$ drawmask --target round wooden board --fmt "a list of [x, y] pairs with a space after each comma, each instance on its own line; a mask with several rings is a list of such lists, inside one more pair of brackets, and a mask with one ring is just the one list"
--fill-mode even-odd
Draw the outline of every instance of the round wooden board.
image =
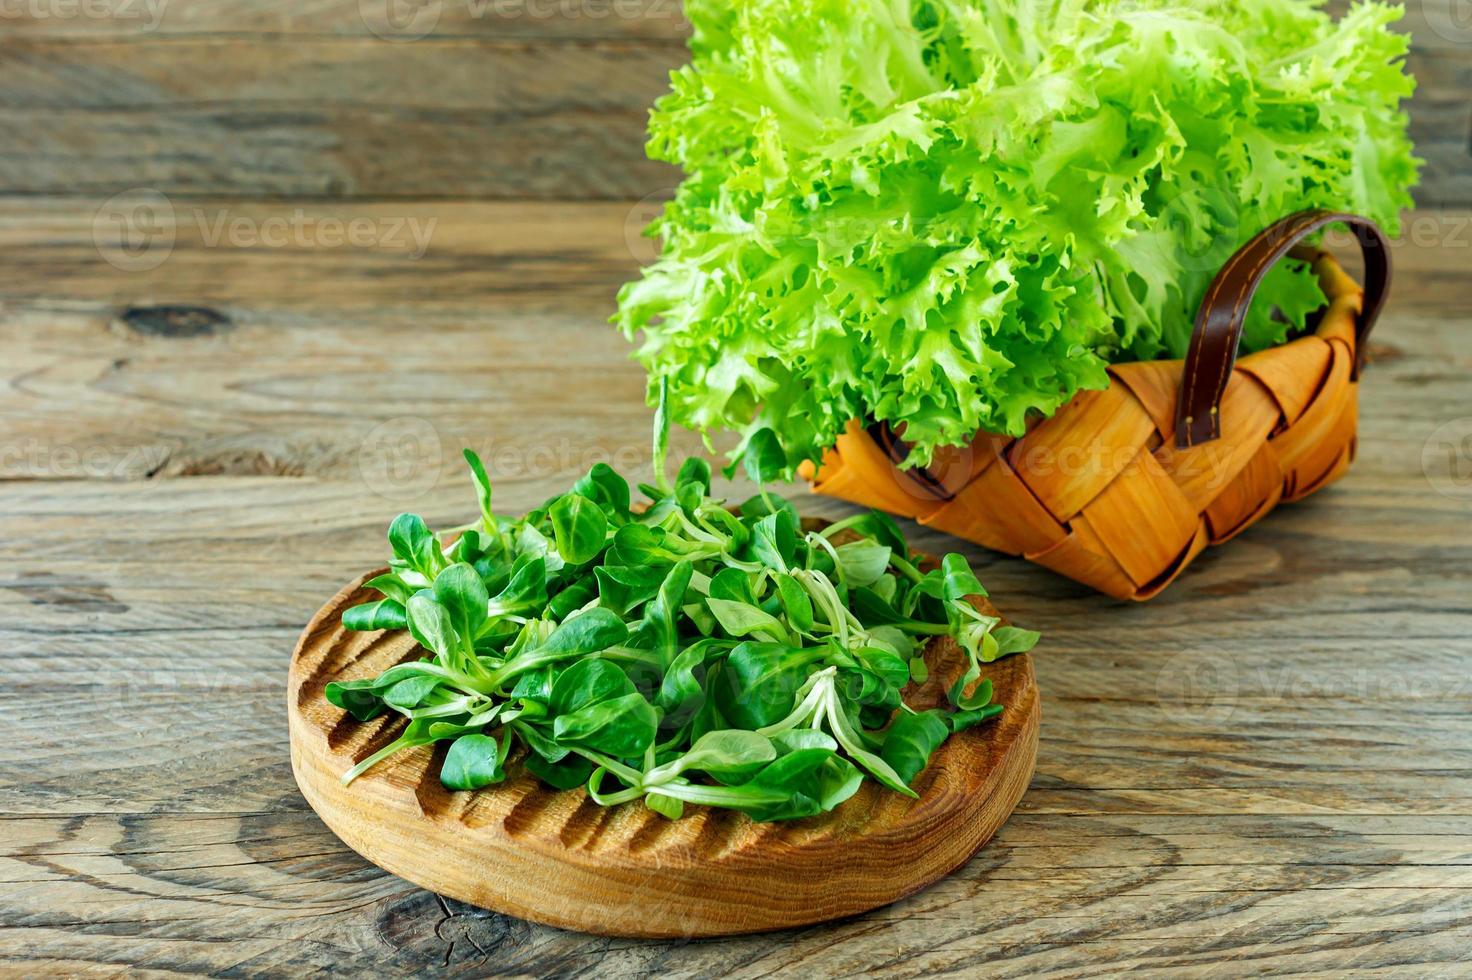
[[[635, 803], [606, 809], [591, 802], [582, 790], [554, 791], [513, 763], [506, 783], [476, 792], [449, 792], [437, 778], [444, 746], [400, 752], [344, 788], [339, 778], [352, 765], [396, 736], [404, 723], [397, 715], [360, 723], [325, 700], [324, 687], [331, 680], [366, 677], [423, 654], [406, 631], [365, 633], [342, 629], [341, 611], [379, 596], [361, 586], [375, 571], [346, 587], [315, 615], [298, 641], [289, 670], [288, 705], [292, 765], [301, 792], [327, 825], [350, 847], [380, 867], [441, 895], [534, 921], [592, 933], [637, 937], [699, 937], [772, 930], [846, 917], [892, 902], [932, 883], [966, 862], [1004, 823], [1030, 782], [1036, 756], [1040, 706], [1031, 659], [1023, 654], [989, 665], [997, 700], [1007, 707], [998, 720], [949, 738], [914, 785], [921, 798], [913, 801], [868, 780], [856, 795], [829, 814], [799, 821], [758, 825], [737, 812], [687, 806], [685, 818], [672, 822]], [[907, 695], [907, 703], [921, 708], [939, 704], [944, 678], [954, 676], [961, 653], [946, 639], [927, 650], [933, 680]]]

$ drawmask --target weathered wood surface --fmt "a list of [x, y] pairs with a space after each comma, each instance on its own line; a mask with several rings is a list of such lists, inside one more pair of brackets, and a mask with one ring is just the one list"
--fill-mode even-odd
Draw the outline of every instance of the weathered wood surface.
[[[997, 599], [1018, 622], [1046, 630], [1036, 661], [1045, 706], [1037, 775], [1013, 818], [975, 861], [918, 896], [834, 926], [692, 944], [591, 939], [448, 903], [371, 867], [340, 844], [307, 808], [290, 778], [282, 674], [300, 626], [343, 582], [382, 561], [386, 521], [411, 507], [439, 524], [464, 519], [475, 505], [455, 456], [463, 443], [481, 448], [501, 471], [497, 506], [530, 507], [600, 457], [648, 471], [641, 373], [605, 320], [615, 284], [635, 266], [624, 240], [625, 205], [446, 205], [430, 249], [416, 262], [395, 249], [180, 245], [157, 269], [125, 273], [98, 257], [90, 210], [79, 201], [11, 200], [0, 210], [0, 592], [0, 973], [115, 973], [132, 968], [258, 975], [322, 968], [354, 973], [793, 975], [979, 973], [1081, 975], [1134, 968], [1170, 973], [1397, 971], [1414, 977], [1472, 972], [1472, 458], [1471, 240], [1466, 213], [1416, 216], [1362, 389], [1360, 459], [1345, 479], [1202, 558], [1161, 598], [1137, 608], [1110, 602], [1030, 565], [965, 548]], [[386, 215], [392, 203], [319, 208], [317, 218]], [[803, 510], [838, 517], [845, 505], [803, 496]], [[296, 206], [230, 205], [263, 219]], [[953, 544], [918, 532], [916, 546], [935, 552]], [[189, 317], [159, 307], [202, 306]]]
[[160, 38], [143, 41], [11, 41], [1, 57], [7, 81], [0, 105], [0, 190], [23, 193], [108, 194], [142, 186], [179, 194], [634, 199], [674, 184], [675, 169], [647, 160], [644, 149], [648, 105], [666, 88], [667, 72], [685, 59], [679, 44], [614, 41], [572, 44], [452, 40], [395, 44], [373, 38], [292, 40]]
[[[678, 177], [674, 169], [644, 158], [644, 123], [649, 105], [666, 88], [667, 72], [685, 62], [686, 25], [678, 0], [331, 0], [307, 3], [266, 0], [222, 4], [208, 0], [15, 0], [0, 13], [0, 72], [0, 193], [108, 195], [142, 186], [180, 195], [544, 199], [636, 199], [668, 189]], [[1417, 198], [1423, 206], [1472, 205], [1472, 18], [1465, 0], [1426, 0], [1410, 5], [1401, 29], [1414, 38], [1409, 67], [1420, 83], [1410, 108], [1412, 136], [1427, 163]]]

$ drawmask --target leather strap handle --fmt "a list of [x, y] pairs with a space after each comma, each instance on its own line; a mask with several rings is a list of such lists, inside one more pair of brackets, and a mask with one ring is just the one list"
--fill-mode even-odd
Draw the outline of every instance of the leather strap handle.
[[1365, 266], [1364, 299], [1356, 324], [1356, 350], [1352, 377], [1357, 378], [1365, 354], [1367, 338], [1385, 302], [1392, 276], [1388, 241], [1376, 224], [1358, 215], [1324, 210], [1302, 211], [1272, 224], [1240, 248], [1227, 262], [1209, 286], [1198, 312], [1184, 367], [1182, 384], [1177, 402], [1176, 445], [1185, 449], [1220, 437], [1220, 404], [1237, 354], [1246, 314], [1256, 290], [1273, 265], [1306, 237], [1332, 223], [1341, 222], [1353, 229], [1363, 254]]

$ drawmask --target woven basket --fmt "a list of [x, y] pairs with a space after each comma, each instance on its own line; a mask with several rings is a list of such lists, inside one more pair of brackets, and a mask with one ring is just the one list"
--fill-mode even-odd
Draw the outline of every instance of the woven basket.
[[[852, 423], [818, 468], [805, 467], [815, 491], [911, 518], [978, 544], [1027, 559], [1119, 599], [1145, 600], [1160, 593], [1208, 544], [1222, 544], [1284, 502], [1300, 499], [1342, 476], [1356, 453], [1357, 378], [1367, 337], [1388, 293], [1389, 245], [1375, 224], [1353, 215], [1311, 210], [1281, 220], [1241, 247], [1207, 289], [1185, 360], [1132, 362], [1110, 366], [1111, 384], [1103, 390], [1082, 391], [1052, 417], [1032, 425], [1022, 438], [980, 433], [970, 445], [937, 451], [929, 467], [900, 469], [909, 447], [886, 426]], [[1245, 312], [1261, 280], [1276, 261], [1289, 253], [1311, 262], [1329, 301], [1311, 335], [1236, 360]], [[1298, 243], [1333, 221], [1351, 226], [1365, 256], [1366, 286], [1363, 291], [1328, 254]]]

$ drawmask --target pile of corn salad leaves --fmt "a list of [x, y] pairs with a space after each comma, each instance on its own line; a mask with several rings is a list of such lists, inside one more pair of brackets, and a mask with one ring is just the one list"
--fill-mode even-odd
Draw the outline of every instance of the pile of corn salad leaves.
[[[978, 429], [1021, 436], [1029, 415], [1050, 415], [1080, 388], [1102, 388], [1109, 362], [1184, 356], [1195, 311], [1212, 276], [1239, 245], [1276, 220], [1304, 208], [1325, 207], [1366, 214], [1394, 232], [1417, 172], [1399, 103], [1414, 87], [1401, 66], [1409, 38], [1390, 30], [1402, 8], [1358, 2], [1336, 20], [1304, 0], [689, 0], [692, 57], [651, 112], [648, 154], [681, 167], [687, 176], [649, 233], [662, 239], [661, 257], [622, 291], [616, 322], [639, 347], [654, 390], [667, 378], [676, 422], [704, 432], [772, 430], [792, 461], [816, 460], [852, 418], [891, 422], [915, 445], [906, 464], [927, 463], [935, 446], [966, 443]], [[1257, 296], [1245, 332], [1249, 351], [1280, 343], [1323, 301], [1315, 279], [1301, 263], [1280, 263]]]
[[[475, 790], [503, 781], [517, 742], [526, 768], [555, 789], [585, 785], [594, 801], [609, 805], [640, 799], [661, 815], [678, 819], [687, 803], [733, 808], [761, 821], [801, 818], [833, 809], [870, 777], [902, 795], [948, 736], [1001, 714], [980, 664], [1033, 647], [1038, 634], [998, 623], [966, 598], [986, 594], [964, 558], [951, 553], [936, 570], [921, 572], [895, 523], [878, 512], [854, 517], [805, 533], [791, 504], [765, 491], [733, 512], [710, 495], [711, 469], [697, 457], [685, 462], [672, 484], [664, 478], [662, 438], [657, 435], [659, 485], [639, 488], [651, 499], [646, 510], [632, 509], [629, 485], [606, 464], [598, 464], [570, 490], [516, 521], [491, 512], [491, 487], [479, 458], [465, 452], [480, 498], [481, 518], [447, 546], [417, 515], [400, 515], [390, 526], [391, 570], [367, 583], [385, 598], [348, 609], [342, 621], [350, 630], [408, 629], [429, 655], [391, 668], [375, 679], [330, 683], [325, 696], [362, 721], [389, 710], [410, 719], [400, 738], [347, 772], [344, 783], [400, 750], [450, 740], [440, 779], [451, 790]], [[901, 702], [901, 688], [926, 676], [922, 645], [936, 636], [952, 636], [967, 656], [965, 672], [948, 691], [950, 707], [916, 712]], [[785, 464], [777, 456], [752, 454], [747, 469], [760, 482]]]

